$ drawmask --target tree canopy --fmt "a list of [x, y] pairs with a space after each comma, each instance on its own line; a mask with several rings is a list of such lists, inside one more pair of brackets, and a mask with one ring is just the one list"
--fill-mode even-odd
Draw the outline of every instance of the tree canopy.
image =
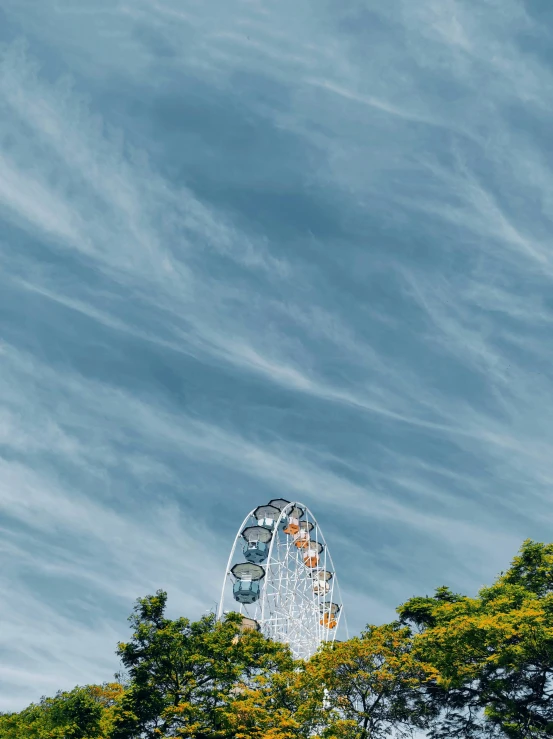
[[192, 622], [185, 618], [172, 620], [165, 617], [166, 593], [159, 591], [156, 595], [140, 599], [130, 620], [133, 628], [132, 639], [127, 643], [120, 643], [117, 650], [128, 673], [130, 679], [117, 714], [112, 734], [113, 739], [153, 739], [170, 736], [199, 739], [231, 736], [228, 727], [229, 706], [236, 698], [241, 688], [246, 689], [273, 672], [292, 668], [292, 660], [287, 647], [270, 641], [255, 630], [240, 631], [241, 617], [236, 613], [229, 614], [223, 622], [216, 622], [214, 615], [204, 616], [200, 621]]
[[267, 640], [260, 632], [244, 628], [240, 614], [230, 613], [219, 623], [212, 614], [195, 621], [166, 617], [167, 594], [162, 591], [138, 600], [130, 617], [131, 637], [116, 648], [125, 669], [125, 679], [101, 685], [81, 686], [42, 700], [17, 713], [0, 714], [0, 739], [299, 739], [383, 739], [387, 737], [425, 736], [431, 739], [490, 737], [512, 739], [542, 739], [553, 737], [553, 545], [526, 541], [507, 571], [473, 597], [455, 593], [445, 586], [438, 587], [432, 596], [412, 597], [398, 608], [398, 620], [379, 626], [369, 625], [358, 637], [322, 646], [309, 661], [294, 661], [287, 647]]
[[439, 715], [429, 736], [466, 738], [484, 736], [544, 738], [553, 736], [553, 546], [526, 541], [511, 566], [491, 587], [483, 588], [475, 598], [454, 594], [444, 587], [438, 588], [433, 597], [412, 598], [398, 609], [401, 621], [418, 631], [413, 640], [413, 658], [420, 663], [427, 676], [426, 691]]

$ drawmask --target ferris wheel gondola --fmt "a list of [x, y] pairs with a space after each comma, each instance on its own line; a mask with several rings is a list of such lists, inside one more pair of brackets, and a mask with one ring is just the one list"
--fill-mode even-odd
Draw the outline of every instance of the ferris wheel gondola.
[[255, 603], [259, 598], [261, 590], [260, 582], [265, 576], [265, 571], [259, 564], [245, 562], [247, 563], [239, 563], [233, 566], [229, 573], [234, 577], [233, 588], [233, 595], [235, 600], [242, 604], [248, 604]]
[[241, 535], [245, 542], [243, 549], [243, 553], [246, 559], [251, 562], [260, 563], [264, 562], [267, 558], [269, 549], [270, 542], [272, 538], [272, 532], [266, 528], [261, 526], [248, 526], [242, 531]]

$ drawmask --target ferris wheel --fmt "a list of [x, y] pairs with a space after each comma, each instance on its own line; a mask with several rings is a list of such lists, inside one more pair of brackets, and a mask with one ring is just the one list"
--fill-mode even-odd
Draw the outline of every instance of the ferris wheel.
[[227, 563], [217, 615], [221, 619], [231, 598], [236, 602], [243, 617], [243, 627], [259, 629], [269, 638], [289, 645], [295, 658], [308, 659], [323, 641], [335, 641], [341, 622], [347, 639], [347, 629], [336, 572], [324, 537], [311, 511], [303, 504], [282, 499], [273, 499], [266, 505], [258, 506], [247, 515], [237, 533]]

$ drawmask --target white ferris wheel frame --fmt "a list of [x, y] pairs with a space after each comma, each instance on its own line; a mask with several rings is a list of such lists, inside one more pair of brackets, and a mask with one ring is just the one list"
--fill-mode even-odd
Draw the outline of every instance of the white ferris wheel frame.
[[[322, 642], [334, 642], [342, 620], [347, 639], [348, 630], [338, 578], [326, 541], [314, 515], [304, 503], [292, 502], [284, 506], [275, 522], [266, 560], [261, 565], [266, 573], [261, 582], [260, 599], [251, 605], [240, 604], [239, 612], [257, 621], [262, 632], [269, 638], [289, 645], [295, 658], [308, 659], [317, 649]], [[296, 542], [292, 536], [283, 532], [281, 526], [295, 507], [305, 511], [300, 521], [314, 524], [309, 538], [324, 546], [316, 568], [308, 568], [302, 560], [306, 550], [295, 546]], [[227, 562], [217, 614], [218, 621], [224, 616], [225, 591], [232, 581], [231, 569], [237, 548], [243, 539], [241, 535], [246, 525], [258, 525], [254, 508], [245, 518], [237, 533]], [[335, 617], [336, 625], [332, 630], [322, 624], [321, 605], [327, 602], [334, 603], [336, 594], [340, 608]], [[328, 592], [316, 592], [313, 586], [315, 582], [310, 573], [323, 570], [332, 572]]]

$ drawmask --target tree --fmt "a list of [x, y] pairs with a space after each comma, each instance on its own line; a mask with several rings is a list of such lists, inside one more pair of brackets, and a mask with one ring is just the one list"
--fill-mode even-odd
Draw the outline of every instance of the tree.
[[113, 710], [123, 691], [123, 687], [115, 682], [99, 686], [95, 685], [75, 688], [69, 692], [58, 692], [54, 698], [43, 698], [39, 704], [33, 704], [19, 713], [6, 714], [0, 717], [0, 739], [109, 739], [111, 735]]
[[159, 590], [155, 595], [138, 600], [130, 620], [133, 628], [132, 641], [119, 644], [118, 653], [129, 673], [129, 684], [116, 714], [112, 739], [159, 739], [167, 737], [185, 737], [189, 739], [210, 739], [231, 737], [228, 718], [229, 706], [240, 694], [240, 690], [254, 687], [256, 679], [275, 671], [290, 669], [293, 662], [288, 649], [282, 645], [271, 642], [255, 630], [241, 631], [242, 617], [238, 614], [229, 614], [223, 622], [217, 622], [212, 614], [194, 623], [184, 618], [172, 620], [165, 617], [166, 593]]
[[415, 728], [425, 727], [427, 720], [427, 711], [419, 696], [419, 687], [423, 673], [411, 655], [411, 639], [409, 629], [394, 623], [386, 626], [369, 626], [361, 637], [323, 646], [305, 666], [303, 685], [305, 697], [300, 714], [312, 713], [311, 719], [323, 737], [346, 739], [378, 739], [392, 735], [410, 736]]
[[368, 627], [359, 637], [323, 646], [308, 662], [294, 661], [287, 647], [270, 641], [257, 631], [247, 630], [240, 614], [228, 614], [222, 623], [209, 614], [194, 623], [184, 618], [172, 620], [165, 616], [167, 595], [162, 591], [138, 601], [130, 618], [133, 630], [130, 642], [118, 644], [118, 652], [129, 674], [126, 682], [81, 687], [46, 698], [18, 713], [0, 715], [0, 739], [294, 739], [379, 739], [412, 735], [415, 729], [426, 730], [428, 739], [544, 739], [553, 737], [553, 546], [526, 541], [507, 572], [471, 599], [440, 586], [431, 597], [414, 597], [398, 608], [400, 622]]
[[499, 736], [511, 739], [539, 739], [553, 736], [553, 546], [526, 541], [511, 566], [491, 587], [482, 589], [475, 599], [451, 593], [447, 588], [439, 588], [432, 598], [413, 598], [398, 609], [402, 621], [419, 630], [414, 640], [414, 652], [427, 676], [425, 693], [439, 715], [430, 737], [463, 737]]

